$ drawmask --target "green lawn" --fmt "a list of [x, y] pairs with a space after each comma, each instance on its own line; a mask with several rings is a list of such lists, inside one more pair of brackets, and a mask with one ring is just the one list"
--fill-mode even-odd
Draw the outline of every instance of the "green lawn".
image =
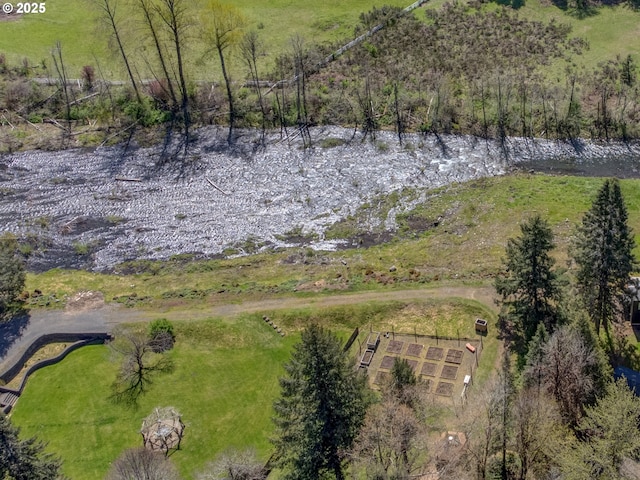
[[[195, 322], [175, 322], [177, 342], [172, 354], [176, 368], [172, 373], [159, 376], [149, 392], [142, 398], [136, 411], [109, 402], [110, 389], [117, 367], [109, 348], [104, 346], [85, 347], [71, 354], [61, 363], [36, 372], [30, 380], [12, 415], [12, 420], [26, 436], [36, 435], [49, 444], [48, 450], [62, 457], [65, 475], [75, 480], [96, 480], [104, 478], [110, 464], [124, 448], [141, 445], [139, 430], [143, 418], [157, 406], [173, 406], [179, 410], [187, 427], [182, 447], [172, 458], [186, 479], [190, 478], [218, 453], [230, 447], [254, 447], [265, 462], [271, 452], [268, 438], [271, 432], [271, 405], [279, 393], [278, 379], [294, 343], [299, 340], [298, 329], [311, 322], [330, 328], [345, 341], [358, 321], [365, 335], [371, 320], [373, 328], [386, 328], [393, 322], [397, 331], [432, 333], [437, 323], [440, 335], [453, 335], [462, 328], [461, 335], [473, 335], [473, 319], [481, 315], [494, 321], [495, 317], [487, 308], [475, 302], [444, 298], [415, 305], [395, 302], [290, 312], [276, 312], [271, 315], [289, 334], [283, 339], [256, 314], [232, 320], [215, 319]], [[494, 364], [498, 341], [488, 336], [479, 378], [485, 378]]]
[[134, 411], [109, 401], [110, 389], [117, 367], [109, 348], [104, 346], [87, 347], [73, 353], [63, 363], [37, 371], [30, 380], [12, 416], [12, 420], [23, 429], [23, 435], [36, 435], [49, 443], [49, 450], [61, 456], [64, 462], [64, 473], [73, 479], [103, 479], [111, 463], [125, 448], [142, 445], [139, 430], [142, 420], [157, 406], [174, 406], [182, 413], [186, 428], [182, 449], [172, 457], [184, 476], [189, 479], [219, 452], [230, 447], [255, 447], [262, 458], [267, 459], [270, 453], [268, 435], [271, 430], [271, 404], [279, 390], [277, 381], [296, 336], [282, 338], [265, 324], [247, 320], [230, 323], [218, 319], [196, 324], [180, 324], [176, 326], [178, 338], [173, 354], [176, 369], [171, 373], [159, 376], [148, 393], [141, 399], [139, 408]]

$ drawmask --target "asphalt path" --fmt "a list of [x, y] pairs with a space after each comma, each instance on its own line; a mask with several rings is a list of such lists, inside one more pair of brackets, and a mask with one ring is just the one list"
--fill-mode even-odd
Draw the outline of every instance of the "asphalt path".
[[78, 312], [68, 312], [61, 310], [33, 310], [29, 314], [0, 325], [0, 373], [5, 371], [19, 359], [30, 345], [41, 335], [56, 333], [98, 333], [111, 332], [118, 324], [146, 321], [163, 316], [173, 321], [190, 320], [211, 317], [232, 317], [245, 313], [253, 313], [285, 309], [294, 309], [310, 307], [321, 309], [341, 305], [349, 305], [373, 302], [404, 301], [417, 301], [433, 298], [457, 297], [475, 300], [495, 310], [495, 290], [487, 285], [477, 287], [449, 287], [362, 292], [306, 297], [289, 297], [215, 305], [209, 308], [197, 311], [191, 310], [173, 310], [169, 312], [129, 309], [117, 304], [109, 304], [96, 309]]

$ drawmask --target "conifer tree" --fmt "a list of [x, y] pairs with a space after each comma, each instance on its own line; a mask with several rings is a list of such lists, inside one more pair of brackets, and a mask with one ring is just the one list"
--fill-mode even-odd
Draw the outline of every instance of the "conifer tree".
[[60, 462], [49, 454], [42, 453], [46, 445], [34, 438], [23, 440], [19, 439], [19, 430], [11, 424], [8, 418], [0, 413], [0, 478], [15, 480], [54, 480], [59, 478]]
[[281, 397], [274, 403], [276, 435], [272, 441], [276, 449], [276, 464], [285, 470], [284, 478], [288, 480], [311, 480], [333, 476], [338, 480], [344, 480], [343, 455], [352, 445], [363, 422], [369, 402], [369, 395], [365, 376], [354, 368], [354, 362], [343, 349], [338, 339], [330, 332], [313, 324], [303, 332], [301, 342], [295, 346], [290, 360], [285, 366], [286, 375], [280, 379]]
[[390, 374], [389, 394], [403, 404], [409, 407], [413, 407], [415, 392], [413, 388], [417, 383], [417, 379], [413, 369], [406, 359], [396, 358], [392, 367]]
[[576, 275], [578, 286], [585, 306], [594, 324], [597, 334], [602, 326], [609, 337], [610, 323], [621, 318], [627, 305], [627, 297], [625, 292], [635, 261], [632, 251], [635, 245], [632, 233], [627, 224], [627, 212], [618, 181], [614, 179], [608, 179], [603, 184], [591, 208], [584, 216], [574, 243], [573, 256], [578, 268]]
[[544, 354], [544, 348], [549, 338], [548, 332], [542, 323], [538, 325], [536, 332], [528, 344], [528, 351], [526, 357], [526, 361], [523, 378], [524, 386], [540, 389], [542, 385], [543, 366]]
[[549, 253], [554, 247], [553, 234], [547, 222], [537, 215], [520, 224], [521, 236], [507, 241], [506, 257], [503, 261], [506, 268], [506, 275], [495, 279], [496, 292], [501, 296], [502, 309], [499, 322], [500, 329], [504, 338], [514, 342], [513, 348], [521, 354], [521, 360], [526, 354], [527, 346], [540, 324], [544, 325], [547, 331], [552, 331], [559, 319], [558, 305], [561, 298], [558, 276], [553, 268], [555, 262]]

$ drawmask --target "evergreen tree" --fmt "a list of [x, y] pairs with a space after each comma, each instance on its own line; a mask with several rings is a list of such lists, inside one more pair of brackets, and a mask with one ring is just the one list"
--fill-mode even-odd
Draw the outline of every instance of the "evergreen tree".
[[415, 399], [415, 392], [413, 388], [417, 383], [416, 375], [406, 359], [396, 358], [391, 370], [390, 375], [389, 395], [393, 397], [404, 405], [413, 408]]
[[302, 333], [301, 343], [295, 346], [290, 360], [285, 366], [286, 375], [280, 379], [281, 397], [274, 403], [276, 435], [272, 441], [276, 449], [276, 464], [286, 471], [284, 478], [294, 480], [315, 480], [332, 474], [338, 480], [343, 480], [343, 454], [351, 447], [364, 419], [369, 402], [369, 395], [365, 376], [355, 369], [353, 361], [343, 349], [339, 341], [332, 333], [317, 326], [311, 326]]
[[635, 262], [632, 252], [635, 244], [631, 231], [627, 224], [627, 212], [618, 181], [614, 179], [607, 179], [601, 188], [590, 210], [586, 213], [578, 230], [574, 244], [573, 257], [578, 267], [576, 278], [586, 308], [594, 324], [597, 335], [602, 325], [609, 337], [610, 323], [620, 318], [624, 313], [627, 302], [626, 288]]
[[0, 478], [15, 480], [51, 480], [60, 478], [60, 462], [48, 454], [43, 453], [45, 445], [34, 438], [23, 440], [19, 440], [19, 430], [11, 424], [8, 418], [0, 414]]
[[495, 285], [497, 293], [501, 296], [500, 302], [502, 306], [499, 323], [502, 336], [509, 342], [514, 342], [513, 348], [521, 354], [521, 361], [526, 353], [528, 344], [540, 324], [544, 325], [547, 331], [552, 331], [559, 319], [558, 305], [561, 298], [560, 287], [557, 274], [553, 269], [554, 259], [548, 254], [554, 247], [553, 234], [547, 222], [537, 215], [520, 224], [521, 236], [507, 241], [506, 257], [503, 261], [506, 268], [506, 276], [496, 278]]
[[0, 320], [8, 314], [16, 304], [17, 297], [23, 290], [25, 283], [25, 276], [24, 265], [18, 254], [18, 245], [15, 237], [8, 235], [3, 235], [0, 239]]

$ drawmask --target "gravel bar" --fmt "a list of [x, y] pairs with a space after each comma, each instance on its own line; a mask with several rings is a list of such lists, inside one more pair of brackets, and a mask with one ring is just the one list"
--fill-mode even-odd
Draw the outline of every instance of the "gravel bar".
[[[279, 134], [269, 133], [263, 146], [256, 131], [242, 131], [233, 149], [225, 145], [226, 131], [211, 127], [198, 130], [186, 161], [163, 162], [162, 147], [142, 148], [134, 145], [48, 152], [32, 151], [0, 156], [0, 228], [24, 238], [35, 246], [28, 266], [35, 270], [64, 267], [106, 270], [127, 259], [164, 259], [176, 254], [191, 253], [208, 257], [222, 254], [230, 246], [242, 255], [247, 241], [265, 248], [292, 246], [285, 239], [293, 231], [318, 238], [308, 245], [317, 249], [338, 249], [340, 242], [323, 240], [323, 232], [329, 226], [355, 212], [357, 208], [373, 198], [409, 187], [417, 191], [486, 176], [501, 175], [515, 166], [546, 171], [556, 168], [574, 174], [589, 174], [589, 169], [622, 167], [616, 176], [637, 176], [640, 152], [637, 145], [551, 142], [511, 139], [505, 144], [463, 136], [405, 135], [401, 145], [393, 132], [377, 132], [375, 140], [341, 127], [312, 128], [313, 147], [303, 148], [300, 140], [286, 141]], [[393, 230], [395, 209], [384, 222], [384, 227]]]

